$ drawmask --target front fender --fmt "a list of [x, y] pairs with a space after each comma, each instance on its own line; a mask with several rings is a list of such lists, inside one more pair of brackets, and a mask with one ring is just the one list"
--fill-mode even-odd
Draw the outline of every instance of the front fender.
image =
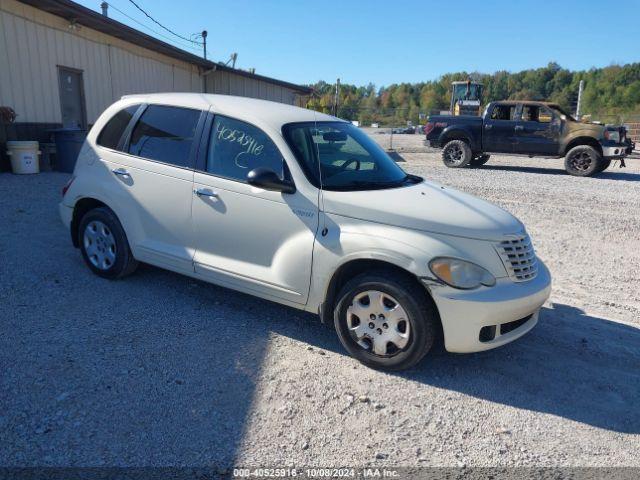
[[318, 236], [314, 244], [312, 277], [306, 310], [316, 312], [325, 299], [334, 273], [344, 265], [355, 260], [377, 260], [396, 266], [419, 278], [429, 276], [428, 262], [436, 256], [446, 256], [467, 259], [483, 266], [497, 277], [505, 276], [506, 272], [498, 256], [490, 242], [481, 241], [424, 232], [329, 214], [325, 216], [328, 234], [324, 237]]

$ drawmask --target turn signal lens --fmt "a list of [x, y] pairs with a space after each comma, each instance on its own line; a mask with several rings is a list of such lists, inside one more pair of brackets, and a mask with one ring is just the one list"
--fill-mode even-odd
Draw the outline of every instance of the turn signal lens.
[[496, 281], [495, 277], [485, 269], [473, 263], [454, 258], [440, 257], [431, 261], [429, 265], [431, 272], [441, 281], [455, 288], [466, 289], [472, 289], [480, 287], [481, 285], [490, 286], [495, 285]]
[[424, 132], [427, 136], [433, 130], [435, 126], [434, 123], [428, 121], [424, 128]]

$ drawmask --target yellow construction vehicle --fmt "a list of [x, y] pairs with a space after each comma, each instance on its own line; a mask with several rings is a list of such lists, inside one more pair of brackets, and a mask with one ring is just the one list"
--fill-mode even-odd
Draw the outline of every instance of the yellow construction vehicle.
[[469, 80], [465, 81], [452, 81], [451, 104], [450, 110], [452, 115], [470, 115], [479, 116], [483, 100], [483, 84]]

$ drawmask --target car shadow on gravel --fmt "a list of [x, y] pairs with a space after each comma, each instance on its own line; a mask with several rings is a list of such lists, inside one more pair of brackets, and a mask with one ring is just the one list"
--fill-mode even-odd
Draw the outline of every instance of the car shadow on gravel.
[[397, 151], [393, 150], [387, 150], [386, 154], [387, 153], [395, 162], [406, 162], [405, 158]]
[[[482, 170], [492, 170], [510, 172], [515, 172], [550, 175], [568, 175], [564, 169], [551, 168], [547, 167], [536, 167], [507, 165], [496, 165], [486, 164], [479, 168]], [[598, 178], [610, 180], [631, 181], [633, 182], [640, 181], [640, 175], [633, 173], [619, 172], [617, 167], [610, 167], [612, 168], [591, 178]]]
[[554, 415], [604, 429], [627, 433], [640, 433], [640, 411], [636, 406], [640, 389], [640, 328], [588, 315], [578, 308], [556, 303], [552, 308], [543, 308], [539, 324], [528, 334], [516, 341], [501, 348], [475, 354], [457, 355], [441, 352], [430, 355], [414, 369], [400, 374], [404, 378], [441, 388], [452, 390], [489, 401], [520, 408]]
[[[451, 390], [482, 399], [518, 408], [554, 415], [596, 427], [624, 433], [640, 433], [640, 410], [634, 407], [640, 391], [640, 328], [585, 314], [583, 310], [556, 302], [552, 308], [543, 308], [538, 325], [525, 336], [501, 348], [473, 354], [451, 354], [438, 345], [415, 367], [408, 371], [389, 374], [436, 387]], [[321, 324], [314, 315], [274, 305], [272, 309], [283, 312], [264, 324], [270, 331], [338, 354], [347, 355], [338, 340], [333, 329]]]
[[[524, 337], [501, 348], [473, 354], [453, 354], [446, 352], [442, 346], [434, 348], [419, 365], [408, 371], [389, 374], [436, 387], [452, 390], [482, 399], [518, 408], [550, 414], [608, 430], [627, 433], [640, 433], [640, 410], [632, 408], [640, 391], [640, 328], [585, 314], [583, 310], [556, 302], [552, 308], [542, 308], [539, 324]], [[223, 296], [225, 309], [243, 317], [244, 312], [261, 312], [260, 317], [253, 320], [249, 326], [262, 335], [268, 332], [294, 339], [320, 349], [347, 356], [332, 328], [319, 323], [318, 316], [196, 281], [211, 298]]]

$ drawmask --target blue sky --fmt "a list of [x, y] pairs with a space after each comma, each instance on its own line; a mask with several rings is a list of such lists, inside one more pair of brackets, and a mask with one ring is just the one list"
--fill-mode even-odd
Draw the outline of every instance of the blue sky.
[[[580, 69], [640, 61], [640, 0], [616, 2], [605, 0], [527, 1], [509, 0], [400, 1], [384, 0], [226, 0], [134, 0], [160, 22], [186, 37], [193, 33], [207, 29], [209, 58], [226, 61], [232, 52], [238, 52], [238, 68], [255, 68], [257, 73], [297, 83], [312, 83], [321, 79], [332, 82], [338, 77], [345, 83], [364, 85], [372, 81], [377, 87], [394, 83], [432, 80], [445, 73], [464, 70], [490, 73], [502, 69], [513, 71], [543, 66], [552, 60], [569, 69]], [[169, 35], [151, 22], [127, 0], [108, 0], [110, 4], [158, 32]], [[155, 35], [111, 8], [109, 16], [148, 33]], [[98, 11], [101, 0], [81, 0], [82, 4]]]

